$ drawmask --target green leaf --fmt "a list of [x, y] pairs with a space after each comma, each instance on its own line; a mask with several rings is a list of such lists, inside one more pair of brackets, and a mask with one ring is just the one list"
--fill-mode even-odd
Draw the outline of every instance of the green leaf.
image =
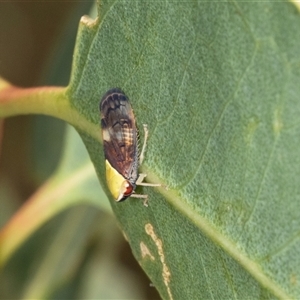
[[112, 207], [136, 258], [162, 296], [167, 299], [216, 299], [300, 298], [300, 269], [299, 240], [300, 216], [299, 203], [300, 187], [298, 183], [300, 174], [299, 144], [300, 140], [299, 65], [300, 50], [299, 13], [293, 2], [219, 2], [141, 1], [101, 0], [98, 5], [99, 17], [94, 21], [86, 17], [82, 18], [79, 28], [74, 57], [71, 80], [67, 89], [42, 90], [20, 97], [20, 90], [13, 90], [11, 102], [0, 96], [0, 116], [7, 116], [19, 113], [43, 113], [62, 118], [74, 125], [82, 137], [106, 192], [104, 158], [100, 134], [98, 105], [102, 95], [111, 87], [121, 87], [130, 98], [139, 128], [147, 123], [150, 133], [145, 162], [140, 170], [148, 174], [147, 181], [163, 183], [167, 188], [144, 188], [136, 191], [149, 194], [149, 208], [144, 207], [141, 200], [129, 199], [121, 204], [111, 201]]
[[[130, 98], [139, 128], [146, 122], [150, 131], [145, 163], [140, 170], [147, 173], [149, 182], [161, 182], [169, 188], [144, 188], [140, 191], [149, 195], [149, 207], [145, 208], [140, 200], [130, 199], [121, 204], [112, 202], [113, 209], [137, 259], [163, 298], [183, 299], [276, 298], [300, 298], [300, 287], [298, 281], [300, 275], [299, 236], [300, 219], [299, 200], [300, 190], [298, 179], [300, 174], [299, 147], [299, 96], [300, 19], [296, 7], [290, 3], [209, 2], [147, 1], [100, 1], [99, 18], [95, 23], [84, 17], [80, 26], [73, 65], [72, 79], [68, 91], [73, 107], [94, 124], [99, 124], [98, 104], [102, 95], [111, 87], [121, 87]], [[79, 130], [103, 183], [105, 178], [103, 151], [101, 145], [89, 133]]]

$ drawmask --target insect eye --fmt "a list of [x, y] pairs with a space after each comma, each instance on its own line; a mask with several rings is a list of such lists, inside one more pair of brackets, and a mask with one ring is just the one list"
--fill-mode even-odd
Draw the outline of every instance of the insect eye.
[[125, 189], [124, 196], [126, 197], [130, 196], [133, 192], [133, 187], [128, 181], [125, 187]]

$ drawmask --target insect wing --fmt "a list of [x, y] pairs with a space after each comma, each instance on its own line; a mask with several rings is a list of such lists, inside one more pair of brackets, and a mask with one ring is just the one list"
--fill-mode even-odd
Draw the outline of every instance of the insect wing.
[[113, 168], [132, 183], [134, 184], [138, 176], [138, 155], [137, 132], [134, 115], [130, 104], [125, 94], [119, 89], [111, 89], [103, 97], [100, 103], [101, 119], [101, 123], [104, 146], [105, 157]]

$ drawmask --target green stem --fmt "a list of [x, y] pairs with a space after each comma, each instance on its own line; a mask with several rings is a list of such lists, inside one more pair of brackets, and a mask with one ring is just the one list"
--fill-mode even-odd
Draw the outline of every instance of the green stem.
[[63, 120], [69, 123], [75, 127], [88, 133], [99, 141], [101, 140], [99, 132], [100, 132], [99, 125], [90, 122], [72, 106], [66, 92], [68, 88], [64, 87], [56, 87], [52, 86], [29, 88], [21, 88], [11, 85], [0, 79], [0, 118], [26, 114], [42, 114], [52, 116]]
[[21, 88], [14, 86], [9, 85], [0, 90], [0, 117], [6, 117], [18, 115], [23, 114], [44, 114], [53, 116], [70, 122], [70, 117], [65, 112], [70, 110], [70, 105], [68, 99], [65, 94], [66, 88], [60, 87], [47, 87], [25, 88]]

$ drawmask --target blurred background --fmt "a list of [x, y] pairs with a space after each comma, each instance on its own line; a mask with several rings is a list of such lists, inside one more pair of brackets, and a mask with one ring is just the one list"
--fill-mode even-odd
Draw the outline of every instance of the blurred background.
[[[119, 229], [105, 199], [103, 210], [83, 204], [64, 211], [44, 225], [22, 245], [0, 272], [0, 299], [27, 299], [33, 295], [42, 299], [159, 299], [159, 295], [133, 257], [130, 249]], [[85, 14], [96, 16], [94, 1], [1, 1], [0, 6], [0, 76], [15, 85], [23, 87], [31, 87], [45, 85], [53, 85], [64, 86], [68, 84], [78, 24], [81, 16]], [[64, 122], [45, 116], [19, 116], [0, 121], [0, 223], [1, 229], [15, 212], [25, 203], [27, 199], [55, 173], [60, 163], [62, 154], [66, 145], [66, 136], [70, 130]], [[88, 156], [82, 145], [81, 157]], [[97, 186], [94, 197], [100, 197]], [[79, 139], [78, 135], [74, 138]]]

